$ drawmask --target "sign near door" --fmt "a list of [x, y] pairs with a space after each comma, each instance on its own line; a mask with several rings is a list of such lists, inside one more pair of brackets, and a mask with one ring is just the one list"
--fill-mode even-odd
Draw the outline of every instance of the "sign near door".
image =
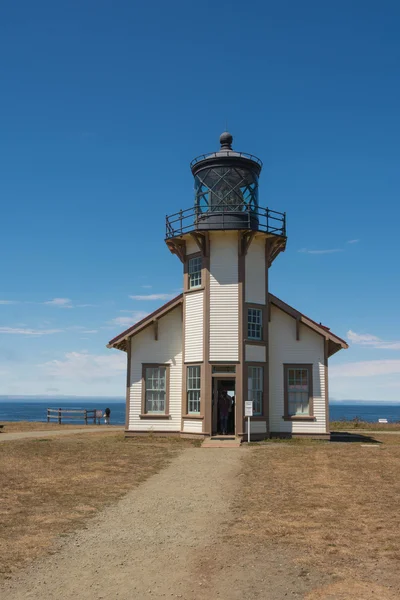
[[245, 401], [245, 417], [252, 417], [253, 415], [253, 402], [251, 401]]

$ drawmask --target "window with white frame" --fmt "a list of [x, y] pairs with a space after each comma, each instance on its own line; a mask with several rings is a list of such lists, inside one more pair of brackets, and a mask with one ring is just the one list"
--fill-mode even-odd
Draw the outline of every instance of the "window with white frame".
[[248, 339], [258, 340], [262, 339], [262, 309], [248, 308]]
[[312, 386], [311, 378], [312, 374], [311, 367], [307, 365], [301, 366], [295, 366], [285, 365], [285, 388], [287, 416], [310, 416], [311, 384]]
[[200, 287], [202, 284], [202, 260], [201, 255], [197, 257], [193, 257], [188, 260], [188, 285], [189, 289]]
[[167, 381], [167, 367], [163, 366], [153, 366], [145, 368], [145, 412], [152, 414], [166, 414]]
[[248, 369], [248, 400], [253, 402], [253, 414], [256, 416], [261, 416], [263, 411], [262, 409], [263, 403], [263, 367], [249, 366]]
[[200, 366], [187, 366], [187, 406], [188, 414], [200, 414], [200, 393], [201, 387]]

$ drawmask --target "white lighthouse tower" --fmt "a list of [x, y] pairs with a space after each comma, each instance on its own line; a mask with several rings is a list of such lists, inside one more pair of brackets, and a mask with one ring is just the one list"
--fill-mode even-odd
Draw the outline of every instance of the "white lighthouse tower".
[[220, 151], [198, 157], [192, 161], [191, 168], [195, 181], [195, 193], [194, 206], [167, 218], [166, 244], [179, 257], [184, 267], [183, 324], [183, 389], [190, 393], [193, 380], [200, 389], [200, 397], [195, 404], [188, 403], [184, 393], [182, 408], [183, 419], [200, 419], [203, 434], [212, 435], [221, 430], [219, 403], [226, 392], [233, 400], [233, 407], [229, 411], [227, 432], [241, 436], [244, 432], [244, 401], [253, 400], [253, 427], [255, 432], [266, 434], [268, 429], [269, 395], [268, 328], [268, 269], [275, 257], [286, 248], [285, 215], [259, 206], [258, 183], [263, 163], [258, 158], [232, 149], [232, 135], [226, 132], [220, 136]]
[[126, 436], [152, 433], [204, 437], [226, 435], [242, 439], [247, 433], [244, 411], [245, 401], [252, 401], [251, 439], [262, 439], [271, 435], [287, 436], [298, 435], [329, 437], [328, 357], [348, 345], [341, 338], [270, 293], [268, 283], [268, 269], [286, 245], [286, 214], [259, 206], [258, 187], [262, 164], [258, 158], [232, 149], [232, 136], [226, 132], [220, 136], [221, 147], [218, 151], [195, 158], [190, 165], [195, 184], [194, 204], [190, 207], [166, 218], [166, 244], [183, 264], [183, 293], [170, 301], [110, 341], [108, 347], [127, 352]]

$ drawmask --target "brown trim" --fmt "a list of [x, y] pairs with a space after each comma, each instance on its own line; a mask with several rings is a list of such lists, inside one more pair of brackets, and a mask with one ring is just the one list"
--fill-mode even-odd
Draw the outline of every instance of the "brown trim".
[[[141, 411], [140, 418], [169, 418], [170, 384], [170, 363], [142, 363], [141, 395]], [[165, 413], [163, 414], [156, 413], [156, 414], [146, 412], [145, 401], [145, 370], [148, 368], [156, 368], [159, 367], [166, 367], [166, 388], [165, 409]]]
[[299, 341], [300, 339], [300, 322], [299, 318], [296, 318], [296, 341]]
[[166, 242], [168, 248], [169, 248], [170, 252], [178, 256], [182, 263], [186, 262], [185, 261], [186, 251], [186, 241], [181, 239], [175, 238], [173, 239], [168, 239]]
[[147, 430], [143, 431], [144, 430], [127, 430], [124, 432], [126, 438], [130, 437], [143, 436], [143, 437], [150, 436], [163, 436], [161, 437], [170, 436], [179, 438], [180, 434], [180, 430], [172, 431], [167, 430], [151, 431]]
[[126, 399], [125, 422], [125, 426], [128, 430], [129, 426], [130, 406], [131, 378], [131, 367], [132, 341], [130, 338], [127, 342], [127, 368], [126, 391]]
[[146, 414], [140, 414], [139, 417], [140, 419], [144, 419], [153, 420], [151, 419], [160, 420], [168, 420], [172, 417], [171, 416], [170, 414], [156, 414], [148, 413]]
[[270, 380], [269, 367], [270, 369], [269, 360], [269, 332], [270, 312], [269, 289], [269, 262], [271, 250], [271, 245], [270, 238], [266, 238], [265, 243], [265, 297], [266, 305], [264, 314], [266, 319], [265, 322], [265, 337], [266, 345], [265, 358], [266, 360], [264, 372], [264, 416], [266, 417], [267, 433], [268, 435], [270, 428], [270, 393], [269, 384]]
[[[211, 373], [212, 378], [227, 379], [237, 379], [236, 374], [237, 373]], [[211, 363], [211, 368], [214, 364], [215, 363]], [[236, 389], [235, 392], [236, 394]]]
[[[268, 321], [267, 308], [266, 304], [260, 304], [248, 302], [244, 302], [245, 309], [244, 314], [245, 320], [245, 324], [244, 331], [245, 329], [244, 341], [248, 343], [260, 344], [265, 345], [267, 337], [268, 329]], [[261, 311], [262, 327], [261, 331], [262, 335], [261, 339], [254, 339], [248, 338], [248, 309], [256, 309]]]
[[154, 327], [154, 340], [157, 341], [158, 341], [158, 319], [155, 319], [153, 323]]
[[200, 414], [204, 417], [203, 422], [203, 433], [212, 431], [212, 389], [211, 366], [209, 361], [210, 351], [210, 262], [211, 240], [208, 231], [205, 235], [205, 241], [203, 263], [203, 274], [202, 274], [204, 286], [203, 307], [203, 365], [201, 379], [201, 395]]
[[342, 348], [347, 350], [348, 345], [345, 341], [334, 334], [326, 327], [320, 324], [318, 324], [314, 321], [287, 304], [272, 294], [269, 294], [269, 301], [278, 308], [282, 310], [294, 318], [299, 320], [303, 324], [307, 326], [314, 331], [332, 342], [334, 346], [329, 346], [329, 356]]
[[[182, 391], [183, 402], [182, 403], [182, 422], [184, 418], [199, 418], [203, 419], [203, 412], [202, 408], [203, 403], [202, 396], [202, 374], [204, 366], [201, 362], [197, 361], [196, 362], [183, 364], [183, 370], [185, 371], [184, 378], [184, 384], [185, 386]], [[198, 414], [194, 413], [190, 416], [187, 412], [188, 408], [187, 393], [187, 373], [188, 367], [194, 367], [197, 366], [200, 368], [200, 413]], [[183, 428], [183, 421], [182, 423], [182, 430]]]
[[183, 310], [182, 333], [182, 378], [181, 401], [181, 429], [183, 429], [183, 423], [182, 416], [186, 411], [186, 380], [187, 372], [185, 364], [185, 344], [186, 322], [186, 299], [184, 296], [183, 303]]
[[330, 425], [329, 404], [329, 390], [328, 371], [328, 367], [329, 345], [329, 341], [325, 339], [324, 344], [324, 377], [325, 399], [325, 413], [326, 433], [330, 433]]
[[[194, 252], [196, 253], [187, 254], [185, 259], [184, 266], [184, 292], [187, 293], [192, 292], [199, 291], [204, 288], [203, 273], [203, 268], [204, 258], [202, 252]], [[202, 274], [202, 279], [201, 286], [194, 288], [189, 288], [189, 279], [188, 266], [189, 260], [195, 258], [202, 258], [201, 268]]]
[[203, 420], [204, 418], [205, 417], [200, 414], [196, 414], [192, 413], [194, 414], [187, 414], [183, 415], [182, 419], [187, 420]]
[[[244, 401], [248, 400], [248, 375], [249, 367], [256, 367], [263, 368], [263, 385], [262, 408], [262, 415], [254, 415], [253, 419], [257, 419], [265, 421], [268, 421], [269, 412], [268, 391], [266, 388], [266, 372], [267, 364], [264, 362], [256, 362], [252, 361], [245, 363], [244, 372], [245, 376], [244, 381], [245, 388], [244, 393]], [[267, 424], [267, 432], [268, 430], [268, 422]]]
[[120, 334], [111, 340], [107, 345], [108, 348], [115, 348], [126, 351], [126, 339], [135, 335], [153, 323], [156, 318], [160, 318], [164, 316], [183, 302], [183, 294], [180, 294], [137, 323]]
[[263, 341], [250, 339], [245, 339], [244, 341], [246, 345], [263, 346], [267, 345], [266, 344], [266, 342], [262, 340]]
[[194, 288], [186, 290], [184, 291], [185, 295], [194, 293], [202, 291], [204, 291], [204, 286], [202, 286], [200, 287]]
[[285, 421], [310, 421], [315, 422], [316, 420], [317, 419], [313, 416], [309, 416], [296, 415], [292, 416], [284, 416], [281, 418]]
[[[284, 390], [284, 414], [282, 418], [285, 420], [295, 421], [300, 420], [315, 420], [314, 414], [313, 397], [313, 364], [285, 363], [283, 364]], [[308, 369], [308, 378], [309, 410], [309, 415], [299, 416], [289, 414], [288, 397], [288, 369]]]
[[[247, 336], [247, 321], [244, 316], [245, 314], [245, 257], [248, 250], [247, 240], [242, 232], [238, 232], [238, 306], [239, 310], [238, 319], [238, 323], [239, 363], [236, 369], [235, 402], [236, 411], [235, 412], [235, 434], [244, 428], [244, 412], [245, 390], [245, 376], [244, 372], [245, 356], [245, 345], [244, 341]], [[252, 237], [249, 239], [251, 244]]]

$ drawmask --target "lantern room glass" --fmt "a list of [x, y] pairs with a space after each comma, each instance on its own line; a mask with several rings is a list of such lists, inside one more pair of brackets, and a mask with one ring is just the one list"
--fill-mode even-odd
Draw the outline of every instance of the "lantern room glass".
[[225, 167], [216, 167], [201, 170], [195, 177], [195, 204], [197, 214], [208, 212], [232, 212], [257, 211], [258, 207], [258, 177], [256, 173], [249, 169], [227, 166]]

